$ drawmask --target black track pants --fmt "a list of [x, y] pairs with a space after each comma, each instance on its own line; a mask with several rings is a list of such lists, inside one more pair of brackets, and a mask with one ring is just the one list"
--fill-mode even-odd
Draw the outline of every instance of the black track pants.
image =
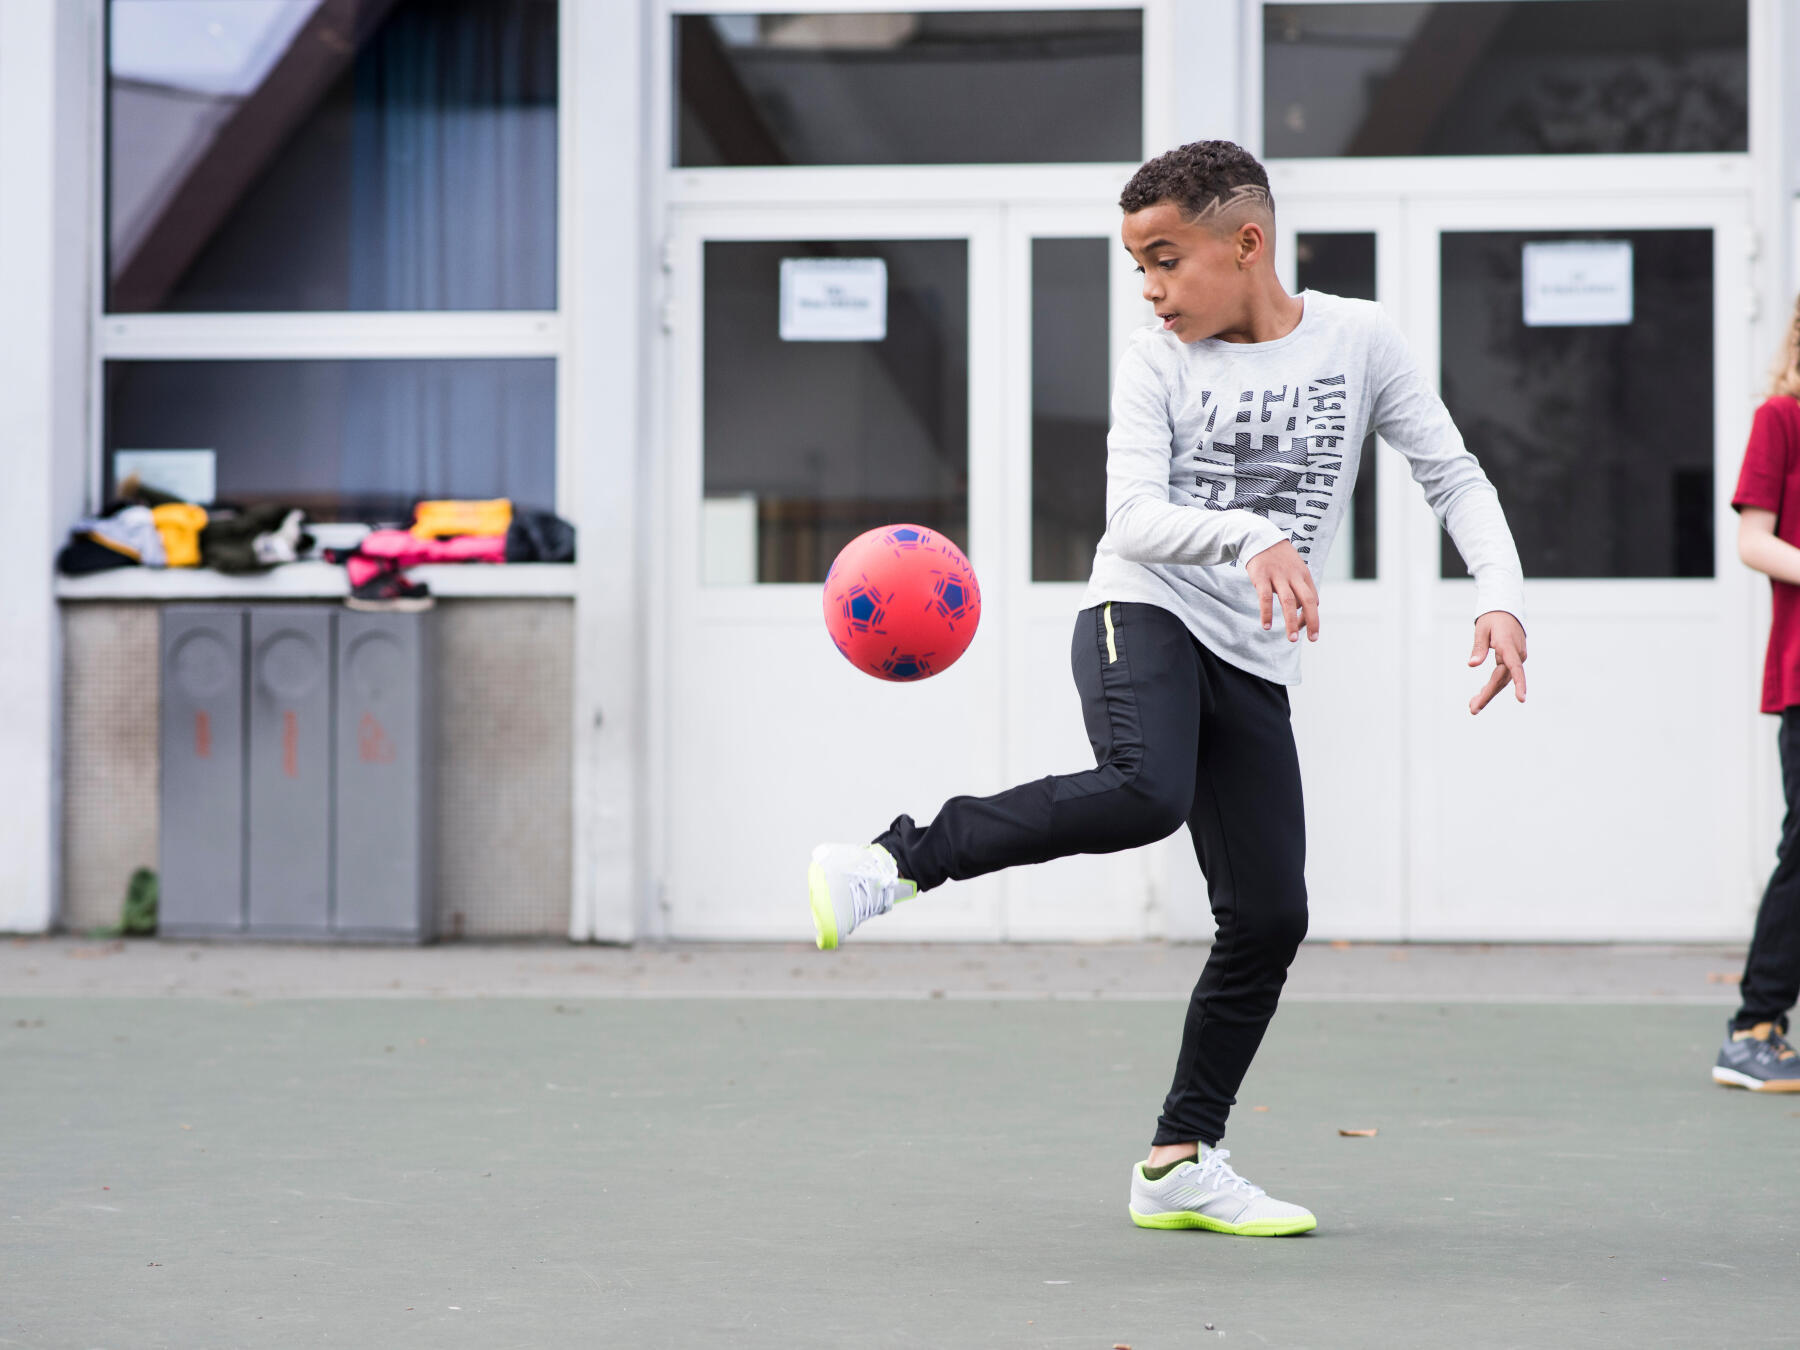
[[1778, 741], [1787, 809], [1776, 864], [1761, 902], [1740, 988], [1741, 1007], [1733, 1023], [1741, 1030], [1766, 1021], [1786, 1026], [1789, 1013], [1800, 994], [1800, 707], [1789, 707], [1781, 713]]
[[1218, 933], [1189, 1005], [1175, 1076], [1153, 1142], [1218, 1142], [1231, 1104], [1275, 1010], [1286, 973], [1307, 926], [1302, 792], [1285, 688], [1227, 664], [1197, 642], [1174, 616], [1152, 605], [1115, 603], [1083, 611], [1077, 618], [1072, 653], [1074, 676], [1098, 766], [1086, 772], [1045, 778], [987, 798], [953, 797], [925, 828], [903, 815], [877, 841], [893, 853], [902, 875], [924, 889], [1014, 866], [1080, 853], [1113, 852], [1154, 842], [1187, 822], [1207, 884]]

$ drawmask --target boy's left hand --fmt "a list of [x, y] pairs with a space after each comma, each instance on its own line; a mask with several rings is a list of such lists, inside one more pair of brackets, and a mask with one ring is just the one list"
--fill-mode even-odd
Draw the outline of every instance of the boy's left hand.
[[1516, 617], [1505, 611], [1497, 610], [1481, 615], [1476, 622], [1473, 649], [1468, 663], [1472, 668], [1482, 665], [1491, 649], [1496, 659], [1495, 668], [1482, 690], [1470, 700], [1469, 712], [1477, 715], [1509, 682], [1514, 686], [1517, 701], [1522, 704], [1526, 699], [1526, 679], [1524, 665], [1526, 658], [1526, 639], [1524, 631]]

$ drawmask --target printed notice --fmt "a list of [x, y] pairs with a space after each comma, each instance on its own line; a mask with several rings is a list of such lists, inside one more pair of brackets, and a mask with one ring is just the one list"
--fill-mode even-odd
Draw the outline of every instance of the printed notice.
[[120, 484], [135, 474], [144, 486], [191, 503], [206, 505], [215, 501], [216, 452], [208, 449], [158, 450], [123, 449], [113, 452], [114, 485]]
[[783, 258], [780, 273], [780, 338], [784, 341], [879, 341], [886, 337], [887, 279], [885, 260], [878, 258]]
[[1634, 316], [1633, 247], [1629, 241], [1597, 241], [1589, 242], [1536, 242], [1523, 244], [1523, 315], [1526, 326], [1595, 326], [1631, 324]]

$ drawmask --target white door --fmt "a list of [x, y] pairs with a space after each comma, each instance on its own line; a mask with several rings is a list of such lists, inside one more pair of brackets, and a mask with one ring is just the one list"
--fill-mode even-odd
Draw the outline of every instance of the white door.
[[[1277, 259], [1288, 285], [1372, 295], [1390, 308], [1499, 488], [1527, 567], [1533, 698], [1468, 717], [1471, 587], [1397, 454], [1374, 454], [1323, 583], [1324, 639], [1309, 652], [1293, 711], [1306, 785], [1313, 936], [1366, 938], [1698, 938], [1742, 935], [1763, 861], [1751, 848], [1755, 590], [1735, 560], [1729, 501], [1749, 414], [1744, 200], [1730, 192], [1698, 202], [1639, 197], [1313, 196], [1284, 192]], [[666, 531], [656, 610], [656, 854], [662, 861], [661, 932], [682, 937], [805, 937], [797, 876], [814, 841], [869, 837], [902, 809], [924, 822], [950, 794], [987, 792], [1092, 763], [1067, 665], [1069, 634], [1103, 511], [1105, 391], [1123, 338], [1144, 313], [1110, 208], [895, 208], [680, 210], [674, 235], [670, 455], [659, 485]], [[828, 535], [926, 514], [965, 545], [983, 583], [983, 630], [957, 667], [918, 685], [882, 684], [849, 668], [823, 635], [819, 593]], [[1184, 831], [1154, 849], [1061, 861], [948, 887], [871, 931], [887, 939], [1204, 936], [1212, 930], [1202, 882]], [[782, 258], [885, 256], [896, 354], [781, 340], [776, 309]], [[1628, 323], [1525, 324], [1522, 310], [1526, 244], [1630, 244], [1633, 312]]]
[[[1120, 243], [1117, 207], [1015, 207], [1005, 211], [1006, 320], [1006, 566], [1010, 603], [993, 618], [1004, 625], [1009, 659], [1004, 703], [1005, 761], [1008, 783], [1085, 770], [1094, 764], [1071, 671], [1071, 640], [1096, 545], [1105, 525], [1105, 466], [1111, 377], [1131, 330], [1151, 320], [1130, 257]], [[1166, 845], [1108, 855], [1077, 856], [1003, 873], [1003, 935], [1016, 940], [1113, 939], [1159, 934], [1190, 920], [1182, 901], [1169, 902], [1158, 882], [1170, 848], [1190, 851], [1184, 830]]]
[[1519, 709], [1508, 695], [1477, 718], [1464, 708], [1475, 679], [1466, 667], [1474, 586], [1421, 503], [1408, 513], [1411, 725], [1410, 935], [1423, 938], [1741, 938], [1756, 894], [1752, 860], [1753, 586], [1735, 555], [1735, 519], [1729, 504], [1754, 402], [1749, 341], [1748, 198], [1725, 191], [1683, 199], [1609, 194], [1419, 200], [1408, 205], [1409, 329], [1416, 351], [1502, 495], [1527, 574], [1530, 703]]
[[[797, 878], [815, 841], [869, 838], [902, 809], [924, 823], [951, 794], [987, 794], [1033, 778], [1092, 766], [1069, 662], [1070, 634], [1104, 516], [1105, 441], [1111, 372], [1131, 327], [1149, 318], [1110, 205], [920, 209], [890, 203], [864, 210], [681, 209], [672, 238], [670, 455], [659, 491], [667, 524], [657, 655], [658, 856], [662, 861], [661, 933], [685, 937], [802, 937], [808, 931]], [[883, 684], [850, 668], [824, 636], [819, 587], [831, 551], [857, 528], [913, 518], [944, 529], [965, 546], [982, 585], [983, 627], [956, 667], [919, 684]], [[1163, 856], [1192, 855], [1183, 834], [1162, 850], [1070, 859], [949, 886], [871, 930], [872, 939], [1114, 937], [1201, 925], [1203, 891], [1168, 919], [1156, 905]], [[881, 256], [887, 265], [890, 331], [879, 342], [823, 343], [783, 340], [778, 323], [783, 260]]]
[[1752, 849], [1755, 593], [1736, 557], [1730, 499], [1750, 412], [1746, 199], [1732, 192], [1685, 200], [1638, 194], [1436, 195], [1417, 189], [1379, 199], [1283, 193], [1277, 256], [1286, 283], [1339, 291], [1372, 261], [1372, 294], [1392, 312], [1500, 492], [1527, 574], [1531, 701], [1520, 709], [1509, 691], [1477, 718], [1466, 707], [1482, 676], [1468, 669], [1474, 589], [1397, 453], [1381, 448], [1373, 496], [1356, 520], [1376, 525], [1375, 547], [1342, 540], [1321, 595], [1325, 632], [1293, 697], [1309, 813], [1309, 879], [1316, 936], [1499, 939], [1713, 938], [1742, 936], [1755, 898], [1759, 861]]
[[[1321, 638], [1304, 652], [1303, 682], [1290, 693], [1307, 809], [1307, 868], [1311, 935], [1317, 938], [1393, 939], [1407, 935], [1405, 746], [1408, 735], [1406, 686], [1406, 557], [1401, 522], [1411, 486], [1404, 460], [1384, 445], [1366, 444], [1350, 513], [1321, 579]], [[1400, 206], [1395, 200], [1291, 200], [1284, 197], [1278, 210], [1277, 269], [1290, 292], [1311, 289], [1381, 302], [1393, 313], [1401, 307], [1406, 283], [1400, 244]]]
[[[828, 639], [821, 616], [821, 582], [837, 547], [864, 528], [907, 519], [943, 530], [963, 545], [982, 582], [985, 615], [1006, 612], [1000, 461], [1001, 396], [999, 213], [993, 209], [799, 210], [772, 208], [679, 211], [671, 245], [671, 451], [660, 481], [664, 592], [657, 598], [656, 763], [662, 933], [686, 938], [809, 937], [802, 879], [810, 848], [823, 839], [868, 839], [903, 808], [925, 820], [946, 795], [1003, 787], [1001, 706], [1002, 626], [989, 619], [959, 663], [935, 678], [910, 684], [879, 682], [851, 668]], [[820, 340], [803, 322], [783, 333], [782, 264], [807, 270], [847, 258], [874, 260], [885, 307], [879, 330], [852, 340]], [[961, 884], [881, 925], [888, 938], [998, 936], [998, 879]]]

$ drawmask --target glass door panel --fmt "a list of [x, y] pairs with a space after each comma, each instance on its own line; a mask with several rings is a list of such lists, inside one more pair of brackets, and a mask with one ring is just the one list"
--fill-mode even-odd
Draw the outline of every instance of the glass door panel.
[[822, 582], [837, 551], [863, 531], [901, 521], [933, 528], [966, 546], [968, 535], [969, 278], [966, 240], [712, 240], [705, 243], [703, 327], [703, 576], [708, 584]]
[[[1713, 231], [1706, 229], [1622, 229], [1593, 231], [1446, 231], [1441, 237], [1441, 389], [1447, 405], [1507, 506], [1527, 578], [1709, 578], [1714, 572]], [[1539, 313], [1545, 296], [1577, 296], [1583, 287], [1593, 293], [1585, 305]], [[1466, 570], [1446, 535], [1441, 550], [1441, 576], [1463, 577]]]
[[1111, 373], [1109, 319], [1111, 309], [1109, 252], [1118, 245], [1106, 237], [1036, 237], [1031, 239], [1031, 581], [1036, 582], [1086, 582], [1105, 523], [1105, 469]]

